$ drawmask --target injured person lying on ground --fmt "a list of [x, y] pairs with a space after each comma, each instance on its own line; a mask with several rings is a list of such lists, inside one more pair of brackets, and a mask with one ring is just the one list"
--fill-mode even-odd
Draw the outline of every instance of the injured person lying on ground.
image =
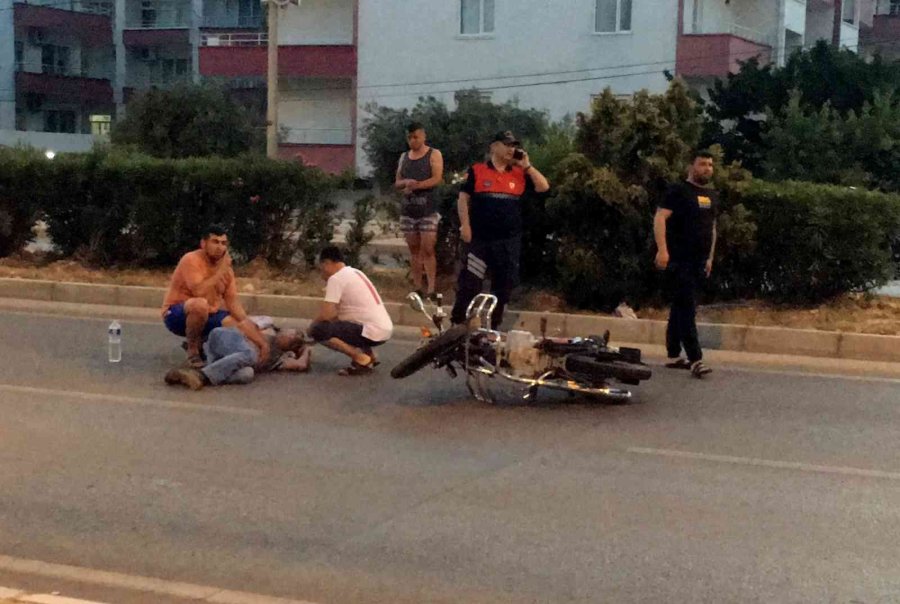
[[[280, 329], [264, 322], [254, 321], [268, 345], [268, 355], [260, 359], [260, 349], [239, 330], [232, 327], [219, 327], [212, 330], [204, 347], [207, 364], [201, 369], [186, 367], [172, 369], [165, 376], [166, 383], [172, 385], [179, 384], [198, 391], [208, 385], [239, 384], [249, 384], [258, 373], [276, 371], [307, 372], [310, 366], [310, 350], [303, 334], [293, 329]], [[261, 330], [260, 323], [265, 327]]]

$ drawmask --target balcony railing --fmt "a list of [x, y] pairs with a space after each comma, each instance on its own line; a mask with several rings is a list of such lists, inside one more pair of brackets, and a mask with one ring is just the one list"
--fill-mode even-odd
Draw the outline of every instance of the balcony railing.
[[203, 27], [212, 29], [229, 28], [258, 28], [262, 27], [262, 15], [225, 15], [223, 16], [206, 16], [203, 20]]
[[57, 0], [16, 0], [16, 3], [34, 6], [41, 6], [75, 12], [108, 16], [114, 15], [114, 3], [107, 0], [71, 0], [61, 2]]
[[248, 47], [265, 46], [268, 42], [268, 35], [264, 32], [255, 32], [253, 33], [205, 33], [201, 35], [201, 46], [206, 46], [215, 47], [219, 46], [230, 47]]
[[289, 144], [310, 144], [333, 145], [347, 145], [352, 144], [352, 128], [305, 128], [283, 127], [285, 136], [283, 142]]

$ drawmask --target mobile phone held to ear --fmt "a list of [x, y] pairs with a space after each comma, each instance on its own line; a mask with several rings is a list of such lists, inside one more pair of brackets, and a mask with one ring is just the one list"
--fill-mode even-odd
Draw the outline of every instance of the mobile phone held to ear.
[[524, 149], [520, 148], [516, 148], [513, 154], [513, 158], [516, 160], [520, 160], [524, 158], [525, 154]]

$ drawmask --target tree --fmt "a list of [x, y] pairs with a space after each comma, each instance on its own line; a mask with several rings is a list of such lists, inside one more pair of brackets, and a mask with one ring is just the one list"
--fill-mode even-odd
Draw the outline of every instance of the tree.
[[455, 95], [456, 108], [451, 110], [442, 102], [433, 97], [421, 97], [415, 107], [398, 109], [371, 104], [366, 107], [371, 116], [364, 121], [363, 130], [366, 140], [364, 148], [377, 180], [384, 184], [393, 182], [399, 157], [406, 149], [406, 126], [413, 121], [424, 123], [429, 143], [442, 151], [446, 175], [462, 171], [475, 162], [483, 159], [492, 135], [499, 130], [512, 130], [520, 139], [539, 144], [544, 141], [549, 123], [546, 114], [538, 110], [521, 108], [513, 101], [497, 104], [490, 101], [477, 89], [458, 91]]
[[792, 94], [799, 93], [797, 108], [803, 111], [819, 111], [827, 104], [838, 116], [846, 117], [852, 112], [859, 113], [867, 103], [871, 105], [878, 95], [890, 94], [900, 86], [900, 63], [885, 62], [878, 56], [869, 63], [852, 51], [835, 49], [823, 41], [808, 51], [796, 51], [782, 68], [759, 64], [756, 59], [745, 62], [738, 73], [729, 75], [725, 80], [717, 80], [709, 91], [709, 98], [704, 107], [708, 120], [703, 141], [705, 145], [720, 144], [727, 150], [729, 159], [737, 159], [753, 170], [762, 165], [767, 151], [764, 138], [772, 123], [771, 117], [780, 118], [790, 111]]
[[152, 89], [129, 103], [125, 119], [118, 121], [110, 134], [114, 145], [135, 147], [142, 152], [161, 158], [174, 158], [212, 156], [233, 157], [261, 147], [262, 133], [255, 129], [250, 114], [230, 99], [222, 89], [209, 85], [182, 85], [169, 90]]

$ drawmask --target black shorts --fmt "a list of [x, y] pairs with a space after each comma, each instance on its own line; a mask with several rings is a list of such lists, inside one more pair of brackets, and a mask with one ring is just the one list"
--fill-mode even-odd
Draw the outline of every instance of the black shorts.
[[363, 336], [363, 326], [357, 323], [346, 321], [321, 321], [312, 324], [309, 330], [309, 336], [313, 338], [316, 342], [323, 342], [333, 338], [338, 339], [351, 346], [365, 350], [382, 345], [385, 342], [377, 342]]

